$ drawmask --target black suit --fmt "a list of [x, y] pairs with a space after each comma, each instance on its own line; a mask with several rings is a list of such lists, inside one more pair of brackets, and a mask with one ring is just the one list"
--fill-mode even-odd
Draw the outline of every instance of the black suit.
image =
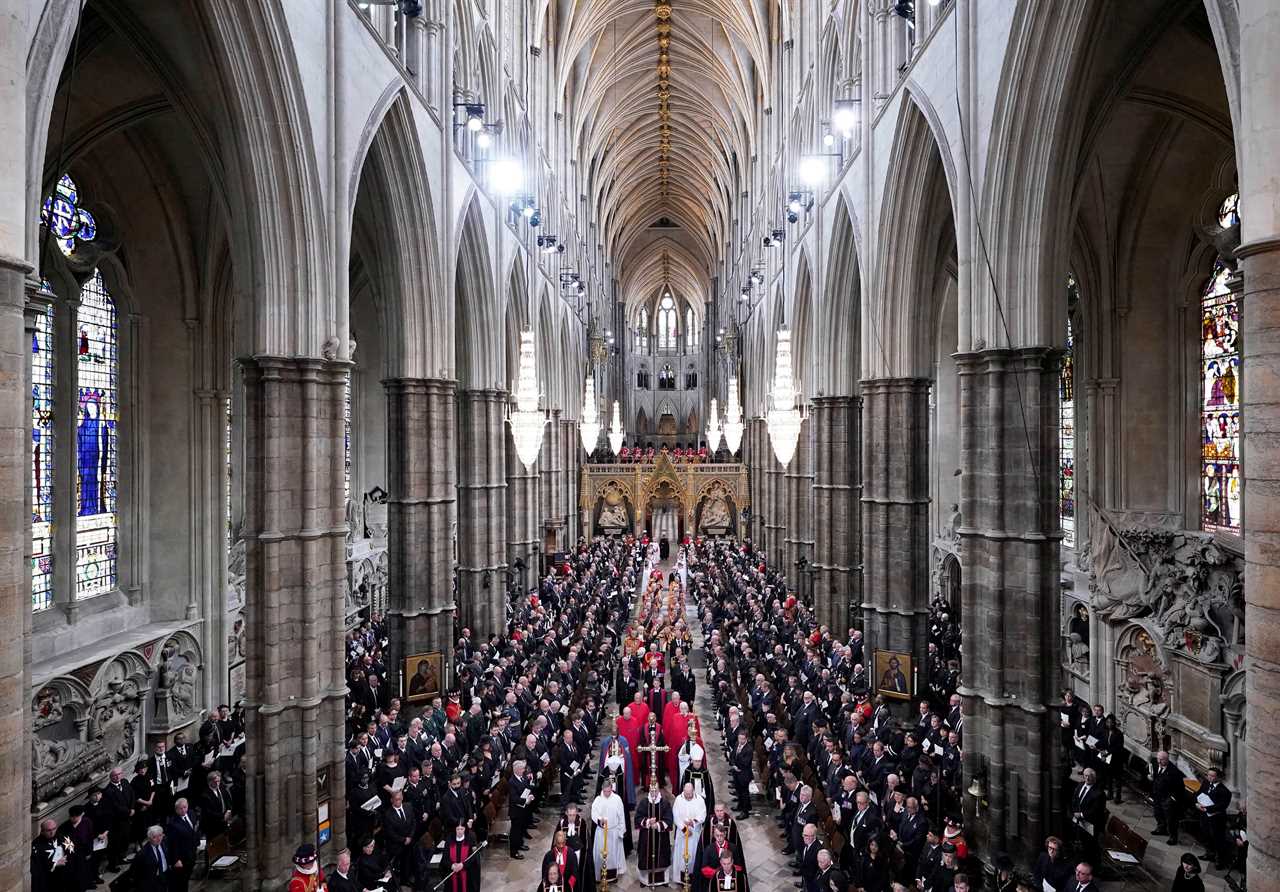
[[739, 742], [733, 752], [731, 770], [733, 785], [739, 811], [744, 813], [750, 811], [751, 806], [750, 785], [753, 774], [753, 750], [749, 740]]
[[1061, 892], [1067, 889], [1069, 885], [1073, 883], [1074, 869], [1073, 865], [1068, 859], [1060, 857], [1055, 860], [1051, 859], [1046, 851], [1039, 855], [1033, 874], [1033, 886], [1039, 891], [1047, 881], [1050, 887]]
[[216, 791], [212, 788], [206, 789], [200, 801], [201, 807], [201, 823], [208, 837], [213, 838], [226, 833], [229, 828], [225, 818], [225, 812], [232, 808], [230, 796], [224, 788], [219, 787]]
[[1185, 774], [1171, 762], [1163, 769], [1157, 764], [1152, 773], [1152, 794], [1154, 815], [1157, 822], [1156, 834], [1167, 832], [1176, 839], [1186, 799]]
[[331, 873], [326, 875], [326, 880], [329, 892], [362, 892], [362, 888], [356, 881], [355, 877], [354, 864], [351, 873], [344, 877], [335, 870]]
[[[386, 854], [393, 869], [397, 871], [399, 877], [402, 882], [410, 882], [415, 873], [413, 842], [416, 837], [417, 825], [417, 818], [411, 806], [404, 804], [399, 810], [389, 805], [382, 811], [382, 828]], [[410, 842], [405, 842], [406, 837]]]
[[173, 859], [164, 842], [158, 847], [147, 841], [135, 856], [133, 867], [138, 892], [167, 892], [171, 878]]
[[1207, 807], [1201, 814], [1202, 827], [1206, 845], [1206, 853], [1213, 856], [1215, 861], [1221, 865], [1228, 857], [1231, 852], [1231, 842], [1226, 835], [1226, 812], [1232, 797], [1231, 791], [1222, 783], [1211, 784], [1205, 783], [1200, 791], [1213, 802], [1213, 807]]
[[98, 828], [100, 833], [103, 829], [109, 832], [106, 859], [109, 866], [119, 864], [129, 843], [130, 812], [133, 805], [133, 791], [130, 785], [122, 781], [118, 787], [109, 783], [104, 790], [101, 806], [109, 818], [109, 822]]
[[819, 851], [822, 847], [815, 838], [815, 841], [805, 847], [802, 840], [799, 855], [800, 870], [805, 892], [817, 892], [816, 878], [819, 872], [817, 857]]
[[170, 885], [173, 892], [186, 892], [198, 853], [200, 836], [198, 823], [189, 811], [185, 818], [174, 816], [170, 817], [165, 828], [165, 843], [174, 862], [181, 862], [181, 868], [172, 865]]

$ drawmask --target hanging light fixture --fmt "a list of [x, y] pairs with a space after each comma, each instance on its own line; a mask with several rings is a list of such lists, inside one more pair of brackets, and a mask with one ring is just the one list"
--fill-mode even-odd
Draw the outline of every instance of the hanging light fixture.
[[625, 436], [621, 421], [620, 412], [620, 405], [618, 401], [614, 401], [612, 409], [612, 420], [608, 435], [609, 443], [614, 454], [617, 455], [621, 450]]
[[796, 394], [792, 372], [791, 333], [784, 327], [778, 330], [775, 375], [772, 394], [773, 407], [766, 418], [771, 442], [778, 462], [785, 468], [794, 456], [798, 443], [803, 415], [796, 407]]
[[518, 455], [526, 470], [530, 470], [538, 458], [547, 417], [538, 407], [539, 398], [537, 388], [535, 347], [533, 330], [527, 330], [521, 333], [521, 343], [516, 390], [516, 408], [508, 410], [508, 419]]
[[728, 397], [723, 428], [723, 434], [726, 445], [731, 453], [736, 454], [741, 444], [744, 432], [744, 426], [738, 392], [738, 385], [736, 377], [731, 375], [728, 381]]
[[601, 428], [596, 400], [596, 396], [593, 376], [587, 375], [579, 428], [583, 447], [585, 451], [589, 454], [593, 451], [597, 443]]
[[722, 431], [718, 414], [718, 405], [717, 400], [713, 398], [710, 405], [709, 421], [706, 433], [708, 441], [708, 447], [709, 451], [714, 452], [717, 450], [722, 436]]

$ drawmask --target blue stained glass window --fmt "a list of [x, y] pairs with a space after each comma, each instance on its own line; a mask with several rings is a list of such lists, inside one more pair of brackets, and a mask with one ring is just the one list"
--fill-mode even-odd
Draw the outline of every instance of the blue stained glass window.
[[55, 414], [54, 398], [56, 367], [54, 340], [54, 307], [50, 305], [37, 316], [31, 344], [32, 412], [32, 556], [31, 560], [32, 586], [32, 609], [38, 611], [51, 607], [53, 602], [53, 576], [52, 525], [54, 518], [54, 462]]
[[1202, 523], [1205, 529], [1239, 533], [1241, 529], [1242, 494], [1240, 455], [1241, 416], [1241, 346], [1239, 341], [1240, 307], [1238, 296], [1227, 284], [1234, 272], [1219, 258], [1202, 292], [1201, 339]]
[[1060, 444], [1059, 485], [1060, 525], [1063, 532], [1063, 545], [1074, 548], [1075, 542], [1075, 520], [1076, 514], [1074, 464], [1075, 453], [1074, 432], [1074, 334], [1071, 318], [1071, 311], [1079, 300], [1078, 284], [1073, 275], [1069, 275], [1067, 283], [1068, 297], [1068, 311], [1066, 341], [1060, 368]]
[[350, 374], [344, 386], [344, 492], [346, 501], [351, 499], [351, 480], [352, 462], [351, 439], [352, 399]]
[[76, 185], [69, 176], [63, 175], [58, 181], [53, 195], [46, 198], [42, 207], [41, 220], [55, 238], [63, 254], [68, 256], [72, 254], [78, 241], [90, 241], [96, 237], [96, 222], [90, 212], [80, 206], [80, 194]]
[[117, 582], [118, 558], [118, 516], [117, 511], [118, 463], [118, 321], [116, 307], [103, 282], [99, 270], [82, 286], [77, 316], [77, 408], [76, 433], [77, 483], [76, 553], [76, 599], [85, 598], [114, 588]]

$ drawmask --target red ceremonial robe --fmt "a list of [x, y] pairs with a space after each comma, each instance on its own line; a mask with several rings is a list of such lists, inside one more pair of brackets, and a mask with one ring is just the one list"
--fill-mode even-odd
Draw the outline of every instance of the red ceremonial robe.
[[[616, 720], [617, 733], [628, 741], [632, 754], [636, 754], [641, 740], [641, 725], [633, 715], [632, 719], [621, 717]], [[643, 776], [647, 778], [647, 774]]]
[[[668, 704], [663, 721], [663, 730], [666, 745], [670, 748], [666, 754], [667, 768], [667, 778], [679, 779], [678, 751], [688, 737], [687, 731], [688, 717], [680, 714], [678, 708], [673, 704]], [[680, 792], [673, 788], [674, 793]]]

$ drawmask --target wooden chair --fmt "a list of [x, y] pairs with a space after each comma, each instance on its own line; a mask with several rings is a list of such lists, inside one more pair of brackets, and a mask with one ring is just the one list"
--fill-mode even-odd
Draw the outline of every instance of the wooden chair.
[[[1154, 877], [1143, 867], [1148, 844], [1148, 840], [1130, 828], [1128, 824], [1113, 814], [1108, 820], [1102, 840], [1102, 869], [1110, 875], [1124, 880], [1126, 884], [1140, 877], [1145, 882], [1155, 883]], [[1116, 855], [1130, 856], [1125, 858]]]

